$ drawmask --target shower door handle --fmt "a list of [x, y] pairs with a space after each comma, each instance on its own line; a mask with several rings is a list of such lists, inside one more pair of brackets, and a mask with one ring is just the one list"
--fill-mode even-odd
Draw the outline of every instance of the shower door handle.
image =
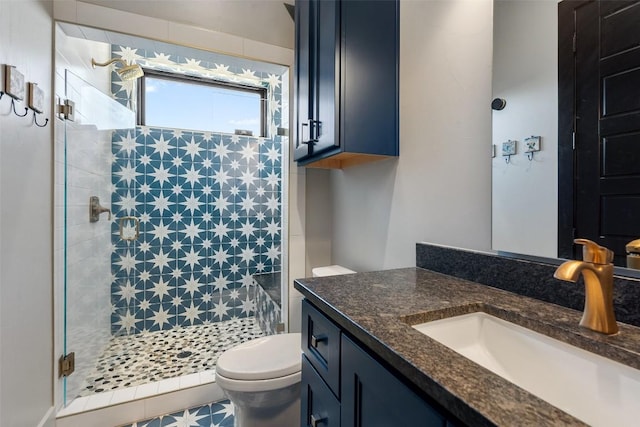
[[[120, 218], [119, 223], [119, 234], [121, 240], [130, 241], [136, 241], [139, 237], [139, 220], [137, 217], [129, 216], [125, 216]], [[135, 225], [135, 233], [133, 237], [124, 236], [124, 227], [125, 221], [133, 221]]]

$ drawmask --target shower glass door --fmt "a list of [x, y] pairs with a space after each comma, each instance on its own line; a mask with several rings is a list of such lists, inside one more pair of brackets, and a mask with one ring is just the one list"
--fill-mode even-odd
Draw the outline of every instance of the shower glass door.
[[[133, 112], [110, 97], [110, 82], [96, 71], [96, 81], [88, 82], [66, 69], [65, 76], [65, 96], [70, 116], [64, 123], [63, 207], [64, 233], [64, 327], [63, 350], [66, 355], [73, 352], [75, 356], [75, 371], [64, 380], [64, 402], [67, 406], [74, 398], [87, 394], [87, 378], [91, 376], [99, 357], [112, 335], [112, 318], [129, 319], [123, 312], [134, 312], [130, 307], [113, 305], [111, 300], [112, 288], [125, 293], [132, 289], [136, 279], [136, 260], [127, 255], [136, 253], [138, 223], [134, 200], [137, 196], [135, 173], [135, 116]], [[133, 296], [124, 295], [124, 306]], [[119, 266], [117, 274], [112, 271], [112, 265]]]

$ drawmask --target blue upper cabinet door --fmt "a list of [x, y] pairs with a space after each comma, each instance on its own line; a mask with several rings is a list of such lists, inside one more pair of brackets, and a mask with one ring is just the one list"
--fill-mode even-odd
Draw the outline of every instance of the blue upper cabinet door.
[[339, 137], [336, 133], [336, 126], [338, 119], [336, 106], [339, 71], [338, 54], [340, 50], [338, 33], [339, 29], [339, 3], [335, 0], [297, 0], [296, 5], [296, 112], [296, 148], [294, 154], [294, 160], [303, 160], [339, 146]]
[[313, 124], [314, 137], [313, 156], [332, 150], [339, 150], [340, 144], [340, 137], [336, 131], [339, 120], [337, 104], [339, 97], [339, 54], [340, 50], [339, 37], [339, 1], [331, 0], [318, 0], [314, 2], [317, 8], [317, 20], [316, 24], [317, 32], [317, 72], [314, 83], [316, 94], [314, 109], [314, 116], [315, 120]]
[[312, 59], [313, 36], [312, 19], [312, 3], [308, 0], [296, 0], [295, 5], [295, 78], [294, 82], [295, 104], [295, 118], [296, 128], [294, 132], [295, 145], [294, 156], [295, 161], [307, 158], [311, 153], [311, 132], [310, 125], [313, 115], [313, 103], [312, 70], [314, 66]]
[[340, 131], [345, 152], [390, 156], [398, 156], [399, 115], [399, 3], [395, 0], [342, 0], [341, 5], [341, 66]]

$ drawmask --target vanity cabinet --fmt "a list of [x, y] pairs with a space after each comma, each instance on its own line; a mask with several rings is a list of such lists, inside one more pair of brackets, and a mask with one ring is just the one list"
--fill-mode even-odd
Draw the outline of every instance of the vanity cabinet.
[[[301, 425], [311, 427], [357, 426], [362, 427], [411, 427], [418, 426], [449, 427], [454, 425], [447, 417], [421, 398], [329, 319], [306, 300], [302, 302], [302, 350]], [[334, 358], [333, 354], [339, 354], [338, 359]], [[319, 345], [322, 351], [316, 350]]]
[[300, 166], [338, 168], [398, 156], [399, 112], [398, 88], [399, 84], [399, 0], [295, 0], [296, 47], [294, 88], [295, 98], [295, 143], [294, 158]]

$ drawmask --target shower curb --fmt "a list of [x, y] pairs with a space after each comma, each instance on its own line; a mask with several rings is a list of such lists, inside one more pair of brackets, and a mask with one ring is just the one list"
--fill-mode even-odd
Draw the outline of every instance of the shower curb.
[[[115, 392], [98, 394], [94, 396], [79, 398], [75, 400], [70, 406], [59, 411], [56, 418], [56, 427], [111, 427], [156, 417], [184, 409], [207, 404], [225, 399], [222, 389], [214, 381], [190, 386], [167, 392], [150, 394], [146, 396], [112, 404], [108, 403], [100, 405], [100, 400], [107, 403], [108, 395]], [[138, 389], [145, 386], [152, 388], [163, 381], [130, 388], [131, 389]], [[87, 410], [88, 405], [92, 405], [91, 398], [97, 405]]]

